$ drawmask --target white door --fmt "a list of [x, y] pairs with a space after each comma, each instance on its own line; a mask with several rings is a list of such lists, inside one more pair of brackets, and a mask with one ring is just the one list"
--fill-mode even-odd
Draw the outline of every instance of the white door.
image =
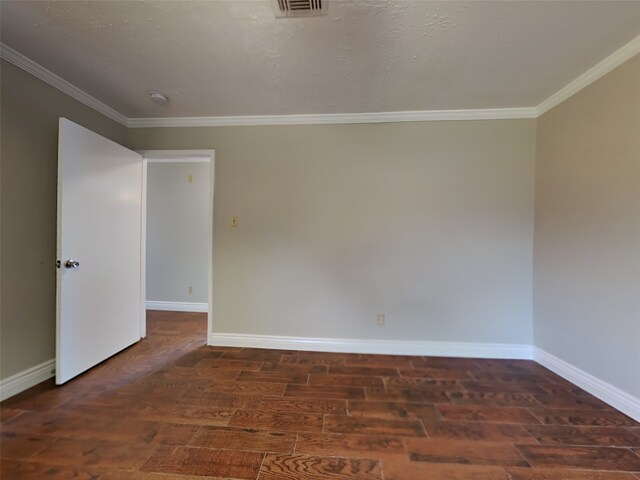
[[57, 269], [57, 307], [56, 384], [62, 384], [139, 340], [143, 298], [141, 285], [142, 159], [140, 155], [70, 121], [61, 118], [59, 124], [57, 258], [60, 263]]

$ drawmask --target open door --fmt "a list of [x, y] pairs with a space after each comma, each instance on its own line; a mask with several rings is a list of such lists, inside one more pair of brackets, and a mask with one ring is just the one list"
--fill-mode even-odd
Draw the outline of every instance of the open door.
[[57, 308], [56, 383], [61, 384], [92, 367], [130, 345], [140, 340], [140, 323], [143, 301], [141, 270], [142, 182], [143, 163], [140, 155], [62, 117], [59, 122], [57, 250]]

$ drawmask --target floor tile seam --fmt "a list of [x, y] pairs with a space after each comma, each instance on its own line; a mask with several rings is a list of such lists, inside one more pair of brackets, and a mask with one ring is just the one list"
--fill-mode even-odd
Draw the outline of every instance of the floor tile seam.
[[423, 432], [425, 436], [424, 438], [432, 438], [427, 429], [427, 427], [423, 419], [419, 417], [417, 418], [422, 428]]
[[[21, 461], [28, 461], [30, 460], [36, 455], [52, 445], [57, 441], [59, 437], [50, 436], [51, 440], [51, 441], [42, 447], [37, 450], [38, 451], [33, 452], [25, 458], [23, 459], [16, 458], [4, 457], [0, 454], [0, 458], [4, 458], [8, 460]], [[24, 434], [27, 435], [33, 435], [31, 434]]]
[[263, 465], [267, 455], [266, 451], [263, 455], [260, 465], [257, 471], [256, 480], [258, 480], [262, 472]]
[[[429, 437], [425, 435], [410, 435], [398, 433], [374, 433], [368, 432], [350, 431], [346, 432], [342, 431], [323, 431], [322, 434], [335, 435], [352, 435], [364, 437], [367, 436], [377, 436], [375, 435], [403, 438], [423, 439], [428, 439], [437, 440], [433, 437]], [[319, 432], [300, 432], [303, 433], [321, 433]], [[492, 442], [495, 443], [506, 443], [504, 442]]]
[[612, 449], [618, 449], [623, 450], [627, 449], [631, 450], [635, 454], [632, 450], [639, 447], [632, 446], [626, 445], [599, 445], [595, 444], [573, 443], [557, 443], [542, 442], [538, 441], [536, 444], [532, 444], [528, 446], [554, 447], [555, 448], [590, 448], [599, 449], [603, 448]]
[[237, 448], [215, 447], [211, 447], [199, 445], [166, 445], [164, 446], [179, 447], [186, 448], [196, 450], [196, 449], [203, 450], [215, 451], [228, 452], [247, 452], [252, 453], [275, 454], [279, 454], [285, 455], [289, 453], [275, 450], [256, 449], [246, 448]]
[[536, 414], [534, 411], [532, 411], [531, 407], [525, 407], [526, 411], [531, 415], [537, 420], [538, 420], [539, 424], [540, 425], [545, 426], [543, 425], [548, 425], [550, 424], [546, 424], [542, 418], [537, 415]]
[[445, 423], [456, 423], [477, 424], [481, 425], [484, 424], [495, 426], [503, 425], [508, 426], [523, 426], [526, 430], [526, 427], [531, 426], [539, 427], [540, 426], [554, 426], [552, 425], [542, 425], [535, 423], [530, 423], [514, 422], [510, 421], [508, 422], [493, 420], [467, 420], [469, 419], [461, 420], [452, 420], [444, 418], [438, 422]]
[[199, 425], [194, 434], [189, 441], [185, 446], [192, 446], [192, 443], [194, 439], [198, 436], [203, 428], [203, 426], [201, 425]]

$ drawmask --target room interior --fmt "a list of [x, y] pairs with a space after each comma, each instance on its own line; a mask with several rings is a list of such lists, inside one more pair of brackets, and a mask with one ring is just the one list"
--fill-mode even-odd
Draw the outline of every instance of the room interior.
[[[1, 478], [190, 479], [196, 478], [269, 479], [290, 478], [632, 480], [640, 478], [640, 50], [640, 3], [634, 1], [546, 2], [309, 1], [303, 15], [279, 10], [289, 1], [196, 2], [1, 2], [1, 227], [0, 382], [2, 423]], [[56, 214], [59, 118], [65, 118], [133, 151], [215, 151], [209, 312], [148, 311], [146, 337], [61, 387], [53, 384], [56, 350]]]

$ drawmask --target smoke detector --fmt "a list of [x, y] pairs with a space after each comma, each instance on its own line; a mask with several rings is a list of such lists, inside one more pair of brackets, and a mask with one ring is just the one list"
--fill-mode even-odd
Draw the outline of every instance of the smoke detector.
[[160, 105], [165, 105], [168, 103], [169, 99], [168, 97], [160, 92], [156, 91], [151, 91], [150, 93], [149, 91], [149, 96], [152, 102], [153, 102]]
[[328, 0], [272, 0], [275, 16], [279, 18], [288, 17], [298, 17], [321, 16], [326, 15], [327, 13]]

